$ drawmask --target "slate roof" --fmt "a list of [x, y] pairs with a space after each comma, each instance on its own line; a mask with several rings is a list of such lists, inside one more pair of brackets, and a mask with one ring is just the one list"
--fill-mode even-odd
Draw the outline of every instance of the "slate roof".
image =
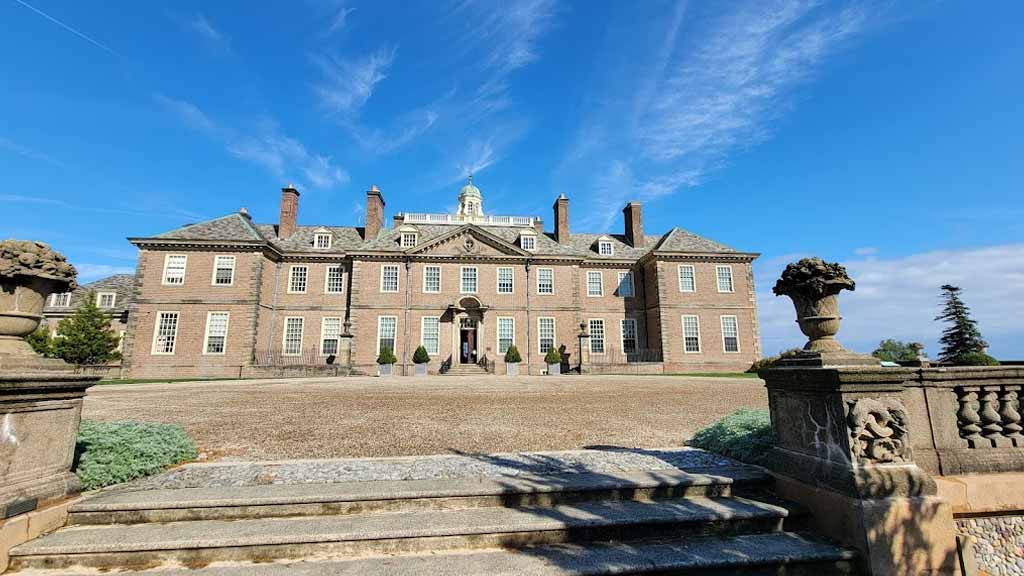
[[183, 240], [233, 240], [260, 241], [264, 240], [249, 218], [239, 213], [234, 213], [210, 220], [186, 225], [171, 231], [157, 235], [153, 238]]
[[[298, 226], [296, 230], [289, 238], [283, 239], [277, 238], [277, 226], [269, 224], [257, 224], [256, 228], [263, 238], [280, 250], [288, 252], [308, 252], [321, 254], [342, 253], [360, 248], [363, 243], [361, 228], [351, 227], [319, 226]], [[317, 249], [313, 247], [314, 236], [319, 231], [326, 231], [332, 234], [332, 247], [328, 249]]]
[[134, 298], [134, 290], [135, 274], [116, 274], [79, 287], [73, 291], [70, 302], [68, 307], [54, 307], [50, 305], [51, 299], [47, 298], [47, 303], [44, 309], [44, 314], [53, 313], [53, 314], [70, 313], [82, 305], [86, 295], [91, 291], [96, 292], [116, 292], [115, 305], [113, 309], [102, 309], [106, 312], [111, 312], [117, 315], [127, 311]]

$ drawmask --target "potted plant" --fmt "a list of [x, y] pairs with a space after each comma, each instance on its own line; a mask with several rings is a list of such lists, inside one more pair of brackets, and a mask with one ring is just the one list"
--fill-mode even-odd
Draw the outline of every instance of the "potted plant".
[[506, 374], [510, 376], [517, 376], [519, 373], [519, 363], [522, 361], [520, 353], [515, 345], [510, 345], [507, 351], [506, 351], [504, 359], [506, 367]]
[[75, 281], [76, 271], [63, 255], [53, 250], [45, 243], [32, 241], [5, 240], [0, 242], [0, 353], [26, 357], [36, 357], [35, 353], [24, 339], [39, 326], [45, 301], [51, 293], [73, 291], [77, 285]]
[[792, 299], [797, 315], [797, 321], [801, 330], [809, 339], [803, 350], [814, 352], [830, 352], [843, 351], [843, 348], [835, 338], [840, 326], [838, 295], [842, 290], [855, 290], [855, 282], [849, 277], [845, 268], [838, 263], [828, 263], [817, 257], [803, 259], [788, 265], [772, 290], [777, 296], [786, 295]]
[[378, 376], [391, 376], [393, 373], [393, 365], [397, 362], [397, 358], [390, 347], [382, 347], [377, 358], [378, 370]]
[[548, 375], [560, 375], [562, 360], [562, 355], [556, 348], [552, 347], [546, 354], [544, 359], [547, 366], [547, 371]]
[[426, 376], [428, 372], [428, 364], [430, 360], [429, 355], [424, 345], [418, 346], [413, 355], [413, 362], [415, 366], [415, 376]]

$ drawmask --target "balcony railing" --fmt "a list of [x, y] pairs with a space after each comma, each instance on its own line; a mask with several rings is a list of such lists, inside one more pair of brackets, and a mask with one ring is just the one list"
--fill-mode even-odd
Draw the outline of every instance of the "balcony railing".
[[495, 216], [491, 215], [479, 216], [448, 214], [414, 213], [405, 213], [403, 217], [403, 222], [413, 224], [458, 224], [471, 223], [484, 226], [502, 226], [533, 227], [538, 218], [530, 216]]

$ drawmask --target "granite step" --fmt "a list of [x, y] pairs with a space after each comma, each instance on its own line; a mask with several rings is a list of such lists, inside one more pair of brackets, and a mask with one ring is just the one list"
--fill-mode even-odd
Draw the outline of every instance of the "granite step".
[[510, 507], [529, 506], [539, 507], [587, 501], [648, 501], [696, 497], [720, 497], [753, 492], [768, 484], [770, 477], [762, 471], [749, 467], [711, 469], [704, 473], [675, 470], [643, 471], [622, 471], [602, 474], [578, 473], [449, 479], [410, 480], [319, 484], [285, 484], [258, 486], [171, 489], [103, 492], [77, 503], [70, 511], [68, 525], [113, 524], [355, 514], [377, 512], [455, 509], [494, 506]]
[[[719, 576], [734, 575], [757, 576], [809, 576], [858, 574], [856, 555], [852, 552], [804, 535], [789, 533], [770, 533], [720, 537], [695, 537], [673, 542], [608, 543], [583, 546], [570, 544], [530, 547], [517, 550], [488, 550], [364, 558], [347, 560], [309, 560], [266, 563], [216, 563], [203, 567], [193, 566], [154, 571], [119, 573], [123, 576], [351, 576], [564, 576], [682, 575]], [[19, 574], [46, 576], [54, 574], [49, 570], [33, 570]], [[65, 574], [97, 572], [76, 570]]]
[[464, 509], [236, 520], [207, 520], [165, 523], [69, 527], [11, 550], [11, 570], [89, 568], [103, 570], [152, 568], [169, 565], [200, 567], [216, 562], [270, 562], [278, 560], [312, 558], [335, 560], [370, 555], [407, 554], [493, 548], [505, 549], [568, 543], [625, 542], [649, 539], [781, 532], [787, 509], [742, 498], [712, 498], [696, 497], [670, 501], [583, 502], [545, 507], [485, 507]]

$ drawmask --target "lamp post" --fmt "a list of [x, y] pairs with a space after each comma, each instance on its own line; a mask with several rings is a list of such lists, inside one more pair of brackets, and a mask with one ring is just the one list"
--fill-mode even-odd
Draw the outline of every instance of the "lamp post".
[[578, 341], [579, 351], [578, 370], [579, 374], [583, 374], [583, 340], [589, 338], [589, 335], [586, 331], [586, 323], [582, 321], [579, 325], [580, 331], [578, 335]]

